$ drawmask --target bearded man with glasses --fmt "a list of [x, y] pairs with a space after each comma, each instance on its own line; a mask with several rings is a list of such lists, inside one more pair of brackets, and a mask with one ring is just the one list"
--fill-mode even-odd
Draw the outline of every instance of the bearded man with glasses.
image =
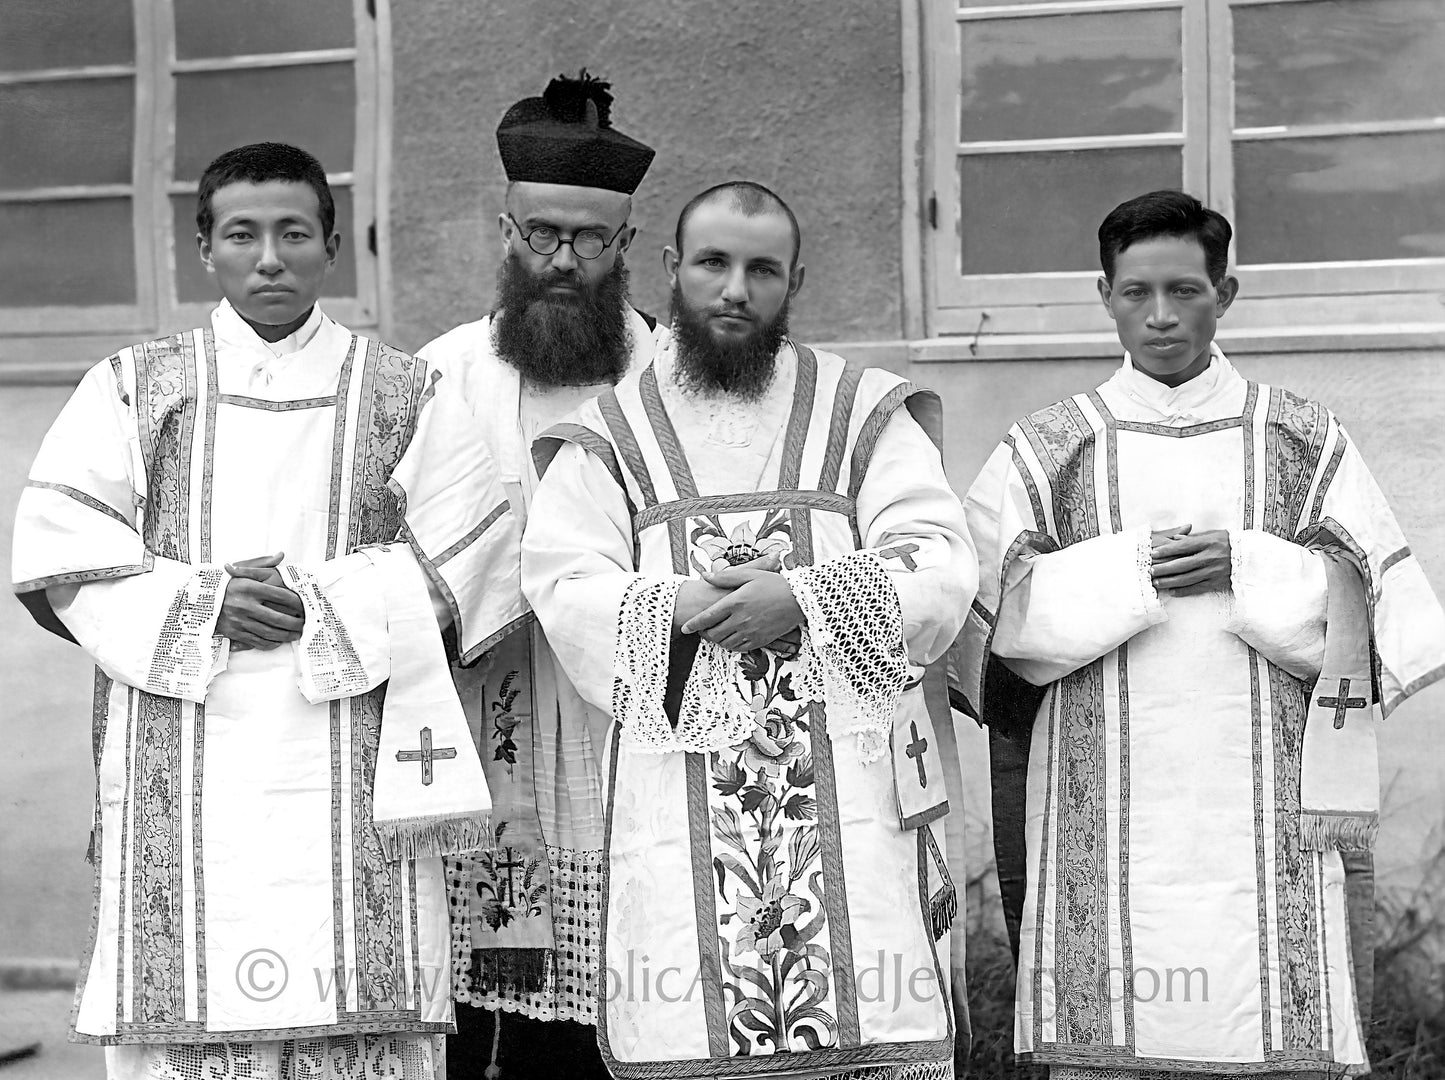
[[[458, 1009], [458, 1032], [448, 1050], [453, 1075], [525, 1076], [606, 1077], [594, 1031], [600, 987], [597, 954], [603, 816], [601, 766], [607, 716], [583, 701], [559, 666], [539, 626], [529, 620], [477, 664], [453, 671], [492, 789], [496, 850], [452, 866], [455, 1000], [481, 1009]], [[511, 105], [497, 129], [499, 151], [509, 184], [498, 223], [506, 254], [498, 273], [495, 311], [436, 338], [418, 353], [444, 373], [438, 392], [462, 395], [495, 458], [514, 513], [524, 516], [536, 479], [529, 449], [535, 437], [650, 357], [655, 321], [629, 306], [625, 254], [632, 240], [631, 197], [655, 156], [652, 149], [612, 128], [610, 86], [583, 73], [553, 80], [542, 94]], [[519, 550], [508, 571], [514, 584], [519, 572]]]

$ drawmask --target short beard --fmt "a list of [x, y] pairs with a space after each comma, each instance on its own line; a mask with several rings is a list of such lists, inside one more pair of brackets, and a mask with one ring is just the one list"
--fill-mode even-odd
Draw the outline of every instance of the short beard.
[[724, 392], [752, 402], [761, 398], [772, 382], [778, 352], [788, 333], [789, 301], [785, 301], [776, 315], [767, 323], [755, 326], [743, 339], [719, 339], [708, 324], [709, 309], [692, 307], [675, 284], [672, 294], [673, 331], [676, 355], [675, 379], [685, 389], [704, 392]]
[[564, 274], [550, 270], [536, 276], [510, 254], [499, 268], [496, 301], [497, 311], [492, 324], [493, 343], [499, 356], [535, 384], [551, 386], [582, 386], [617, 382], [628, 367], [632, 347], [628, 315], [628, 271], [620, 256], [605, 277], [594, 285], [583, 283], [577, 294], [561, 295], [549, 291], [548, 284], [558, 280], [581, 281], [576, 271]]

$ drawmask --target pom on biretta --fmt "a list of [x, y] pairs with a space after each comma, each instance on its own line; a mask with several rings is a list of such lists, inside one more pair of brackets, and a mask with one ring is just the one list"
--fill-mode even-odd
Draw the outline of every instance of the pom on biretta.
[[498, 148], [508, 180], [592, 187], [632, 194], [640, 184], [655, 154], [652, 148], [612, 128], [610, 83], [591, 77], [584, 69], [575, 80], [564, 75], [552, 80], [540, 97], [525, 98], [508, 108], [497, 129]]

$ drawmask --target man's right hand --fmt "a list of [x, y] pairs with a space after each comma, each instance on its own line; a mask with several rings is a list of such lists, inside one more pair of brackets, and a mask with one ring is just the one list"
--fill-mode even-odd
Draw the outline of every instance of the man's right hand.
[[270, 650], [284, 643], [299, 640], [304, 623], [304, 608], [298, 595], [281, 584], [281, 577], [275, 568], [284, 558], [284, 552], [265, 557], [245, 560], [224, 566], [230, 576], [216, 626], [216, 635], [228, 638], [236, 647]]

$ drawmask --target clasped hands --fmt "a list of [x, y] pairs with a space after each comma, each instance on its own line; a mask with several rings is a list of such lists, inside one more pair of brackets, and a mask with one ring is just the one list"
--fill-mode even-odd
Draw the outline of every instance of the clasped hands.
[[696, 633], [731, 652], [743, 652], [767, 648], [786, 656], [795, 655], [800, 645], [803, 614], [792, 591], [782, 574], [779, 557], [772, 553], [746, 563], [707, 573], [683, 583], [677, 594], [673, 623], [675, 631], [685, 634]]
[[271, 650], [284, 643], [299, 640], [305, 620], [305, 611], [300, 597], [284, 584], [277, 567], [284, 558], [284, 552], [272, 555], [225, 564], [225, 570], [230, 576], [217, 620], [215, 634], [230, 639], [233, 649]]
[[1194, 534], [1190, 523], [1180, 526], [1152, 531], [1152, 559], [1151, 576], [1156, 589], [1169, 591], [1177, 595], [1192, 595], [1212, 591], [1228, 591], [1231, 583], [1231, 548], [1228, 530], [1211, 530]]

